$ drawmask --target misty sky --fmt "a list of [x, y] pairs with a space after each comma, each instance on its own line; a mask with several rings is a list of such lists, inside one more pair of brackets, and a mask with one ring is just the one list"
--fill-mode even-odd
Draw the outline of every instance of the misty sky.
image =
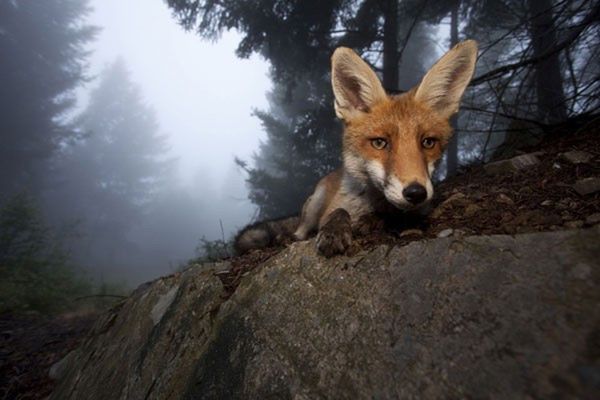
[[[179, 26], [162, 0], [92, 0], [91, 4], [95, 10], [90, 16], [90, 22], [102, 28], [95, 44], [91, 62], [91, 70], [94, 75], [100, 73], [106, 64], [113, 62], [119, 56], [123, 57], [132, 74], [132, 80], [141, 86], [147, 102], [155, 108], [163, 132], [168, 135], [173, 153], [179, 160], [180, 173], [186, 184], [205, 185], [207, 190], [222, 192], [224, 183], [229, 193], [233, 183], [239, 182], [240, 189], [232, 194], [231, 206], [244, 208], [248, 219], [254, 208], [246, 198], [242, 172], [235, 174], [234, 155], [248, 160], [264, 135], [257, 118], [251, 116], [252, 109], [267, 109], [266, 93], [270, 87], [267, 62], [254, 55], [250, 60], [236, 58], [234, 51], [240, 38], [236, 32], [225, 33], [217, 42], [204, 41], [192, 32], [187, 33]], [[87, 87], [94, 87], [95, 81]], [[227, 226], [229, 232], [233, 227]]]

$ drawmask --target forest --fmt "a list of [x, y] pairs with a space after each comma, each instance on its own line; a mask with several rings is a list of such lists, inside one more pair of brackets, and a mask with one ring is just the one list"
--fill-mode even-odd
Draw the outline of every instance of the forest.
[[[250, 275], [257, 286], [279, 279], [282, 294], [273, 301], [277, 322], [295, 307], [301, 317], [304, 305], [331, 304], [328, 291], [320, 287], [319, 301], [285, 303], [300, 292], [284, 292], [307, 277], [353, 292], [335, 273], [355, 277], [365, 256], [351, 265], [342, 258], [322, 259], [297, 253], [303, 244], [289, 250], [295, 265], [277, 265], [280, 247], [236, 255], [233, 244], [236, 233], [248, 225], [270, 227], [273, 220], [296, 217], [321, 178], [342, 165], [342, 122], [335, 116], [330, 57], [341, 46], [353, 49], [377, 73], [387, 94], [400, 95], [413, 89], [441, 55], [468, 38], [479, 43], [475, 73], [451, 122], [454, 132], [433, 177], [437, 197], [434, 212], [402, 231], [359, 236], [353, 251], [389, 244], [384, 257], [401, 254], [410, 242], [434, 246], [436, 238], [472, 236], [491, 254], [520, 233], [582, 234], [578, 252], [588, 254], [600, 221], [600, 181], [598, 131], [600, 120], [600, 0], [199, 0], [0, 0], [0, 398], [46, 398], [56, 385], [48, 373], [55, 374], [59, 360], [80, 344], [95, 321], [102, 334], [124, 318], [119, 310], [133, 310], [123, 325], [126, 338], [110, 331], [116, 343], [134, 348], [129, 352], [97, 342], [99, 351], [116, 351], [105, 359], [121, 368], [120, 360], [143, 347], [142, 361], [166, 335], [187, 334], [188, 327], [216, 347], [216, 366], [224, 362], [220, 355], [252, 336], [242, 337], [248, 318], [229, 329], [231, 305], [221, 308], [239, 290], [242, 280], [266, 261], [281, 274]], [[577, 320], [580, 310], [597, 310], [597, 294], [587, 296], [597, 274], [583, 261], [567, 272], [552, 269], [555, 261], [572, 250], [571, 241], [549, 236], [537, 257], [551, 269], [533, 276], [521, 264], [499, 290], [510, 290], [508, 307], [487, 304], [505, 324], [494, 321], [482, 336], [489, 337], [531, 313], [531, 322], [551, 314], [537, 313], [538, 302], [564, 295], [551, 306], [565, 307], [534, 327], [560, 320], [569, 345], [594, 323], [592, 316]], [[580, 359], [589, 360], [580, 382], [597, 377], [597, 326]], [[375, 267], [370, 271], [380, 286], [405, 295], [403, 268], [389, 272], [403, 282], [399, 289]], [[497, 281], [484, 273], [463, 291], [474, 296]], [[492, 351], [503, 360], [536, 350], [532, 344], [509, 353], [510, 344]], [[426, 292], [433, 309], [447, 302], [428, 293], [430, 279], [407, 300], [408, 304]], [[536, 256], [527, 244], [505, 249], [518, 260]], [[526, 296], [510, 285], [520, 280], [543, 280]], [[564, 393], [576, 393], [576, 379], [561, 380], [548, 378]], [[174, 300], [181, 308], [166, 315], [184, 325], [163, 329], [163, 316]], [[352, 296], [383, 305], [382, 290]], [[360, 302], [352, 301], [322, 318], [330, 322]], [[191, 376], [230, 372], [201, 364]], [[441, 336], [447, 338], [464, 328], [453, 319]], [[511, 314], [513, 294], [531, 307]], [[382, 354], [414, 340], [410, 335], [395, 340]], [[279, 342], [286, 343], [305, 327], [282, 326], [291, 331]], [[150, 315], [136, 327], [137, 302]], [[135, 343], [143, 329], [154, 329], [148, 343]], [[318, 340], [285, 352], [286, 357], [310, 349]], [[524, 328], [543, 343], [549, 338], [525, 323]], [[210, 278], [191, 283], [211, 261]], [[148, 82], [170, 87], [172, 98], [155, 90]], [[185, 282], [186, 292], [168, 289], [168, 282]], [[157, 387], [173, 381], [153, 379], [145, 398]], [[332, 273], [318, 275], [322, 262], [336, 266]], [[149, 367], [158, 375], [168, 369], [159, 364], [170, 354]], [[491, 247], [486, 235], [499, 235], [501, 245]], [[467, 353], [486, 346], [459, 341], [457, 346], [469, 345]], [[487, 315], [469, 316], [466, 323], [486, 321]], [[147, 54], [158, 63], [142, 71]], [[123, 385], [126, 390], [146, 382], [141, 378]], [[503, 300], [484, 292], [479, 302]], [[203, 286], [208, 294], [191, 298], [195, 288]], [[220, 323], [234, 338], [216, 335]], [[463, 307], [460, 298], [451, 298], [448, 307]], [[424, 269], [435, 270], [437, 260], [427, 259]], [[410, 315], [426, 303], [418, 303], [401, 314]], [[110, 388], [101, 381], [94, 399]], [[542, 291], [544, 279], [552, 280], [550, 293]], [[264, 93], [264, 97], [246, 97], [250, 89]], [[175, 344], [198, 345], [187, 336]], [[562, 290], [553, 290], [571, 279], [576, 282]], [[87, 380], [99, 379], [97, 371], [88, 371]], [[314, 260], [305, 272], [293, 269]], [[392, 319], [397, 311], [395, 302], [387, 311]], [[192, 365], [181, 350], [183, 368]], [[268, 306], [252, 316], [270, 315]], [[203, 388], [192, 385], [185, 398]], [[353, 319], [341, 331], [357, 328]], [[493, 259], [479, 260], [494, 270]], [[449, 260], [457, 271], [466, 264]], [[135, 375], [114, 373], [111, 380]], [[285, 281], [287, 274], [297, 274], [292, 283]], [[259, 85], [263, 67], [266, 88]], [[89, 367], [88, 359], [81, 355], [80, 364]], [[134, 43], [123, 53], [122, 42]], [[186, 49], [174, 56], [168, 49]], [[164, 122], [180, 118], [178, 126]], [[455, 374], [470, 379], [476, 373]], [[434, 319], [412, 324], [425, 326]], [[459, 391], [453, 397], [470, 397]]]
[[[591, 120], [599, 113], [600, 67], [600, 2], [589, 0], [418, 1], [408, 0], [255, 0], [166, 0], [174, 22], [201, 40], [218, 42], [225, 31], [239, 32], [236, 56], [243, 59], [256, 55], [268, 62], [271, 85], [267, 108], [250, 110], [261, 125], [265, 136], [251, 158], [230, 157], [246, 187], [231, 189], [246, 194], [256, 212], [236, 227], [206, 223], [219, 197], [208, 189], [192, 191], [180, 184], [176, 172], [178, 160], [169, 150], [169, 137], [158, 124], [157, 110], [149, 103], [122, 58], [117, 58], [97, 76], [89, 74], [89, 60], [101, 28], [88, 21], [94, 4], [87, 0], [7, 1], [0, 3], [1, 92], [0, 205], [0, 310], [45, 310], [65, 308], [73, 298], [104, 292], [120, 295], [134, 284], [176, 270], [193, 257], [213, 258], [229, 254], [231, 236], [246, 223], [296, 214], [319, 178], [340, 165], [341, 125], [335, 118], [330, 80], [330, 58], [335, 47], [349, 46], [370, 63], [389, 93], [402, 93], [414, 86], [437, 58], [458, 42], [467, 38], [479, 41], [477, 70], [463, 101], [460, 115], [452, 121], [456, 131], [435, 177], [439, 182], [472, 166], [514, 154], [522, 147], [535, 145], [558, 125]], [[91, 87], [87, 103], [82, 106], [80, 87]], [[234, 208], [219, 211], [218, 219], [237, 212]]]

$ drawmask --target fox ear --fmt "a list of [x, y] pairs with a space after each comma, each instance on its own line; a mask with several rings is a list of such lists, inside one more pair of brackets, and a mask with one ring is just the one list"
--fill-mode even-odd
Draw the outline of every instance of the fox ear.
[[437, 61], [424, 77], [417, 89], [415, 95], [415, 99], [425, 103], [444, 117], [448, 118], [458, 111], [460, 101], [466, 88], [472, 77], [475, 67], [477, 55], [477, 43], [472, 40], [467, 40], [456, 45]]
[[375, 73], [366, 62], [361, 59], [354, 51], [348, 48], [340, 47], [335, 50], [332, 59], [332, 85], [335, 98], [335, 108], [336, 114], [340, 119], [347, 120], [352, 119], [353, 115], [362, 112], [368, 112], [373, 105], [378, 102], [387, 98], [387, 96], [379, 79]]

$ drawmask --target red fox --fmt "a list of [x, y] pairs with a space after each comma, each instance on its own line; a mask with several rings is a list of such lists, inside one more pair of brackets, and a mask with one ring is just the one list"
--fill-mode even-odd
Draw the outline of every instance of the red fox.
[[374, 214], [384, 214], [398, 210], [414, 210], [424, 207], [433, 196], [431, 176], [452, 133], [449, 118], [458, 111], [460, 100], [474, 72], [477, 55], [476, 41], [468, 40], [456, 45], [434, 64], [417, 87], [404, 94], [392, 96], [387, 95], [377, 75], [356, 53], [347, 48], [337, 48], [332, 57], [332, 84], [335, 100], [335, 113], [344, 123], [343, 146], [343, 167], [322, 178], [303, 207], [299, 224], [293, 235], [296, 240], [305, 240], [312, 231], [318, 230], [316, 244], [320, 253], [329, 256], [345, 252], [352, 240], [352, 230], [362, 218]]

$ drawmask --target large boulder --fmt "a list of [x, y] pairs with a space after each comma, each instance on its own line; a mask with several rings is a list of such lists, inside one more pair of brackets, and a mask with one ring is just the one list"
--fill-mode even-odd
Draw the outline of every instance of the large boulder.
[[160, 279], [134, 292], [130, 298], [104, 316], [83, 346], [69, 355], [53, 399], [221, 399], [238, 398], [261, 399], [510, 398], [595, 397], [600, 387], [600, 228], [584, 230], [528, 234], [423, 240], [401, 247], [380, 246], [351, 257], [322, 258], [315, 253], [313, 241], [296, 243], [247, 275], [233, 295], [225, 300], [221, 283], [214, 273], [229, 268], [227, 263], [194, 266], [182, 273]]

